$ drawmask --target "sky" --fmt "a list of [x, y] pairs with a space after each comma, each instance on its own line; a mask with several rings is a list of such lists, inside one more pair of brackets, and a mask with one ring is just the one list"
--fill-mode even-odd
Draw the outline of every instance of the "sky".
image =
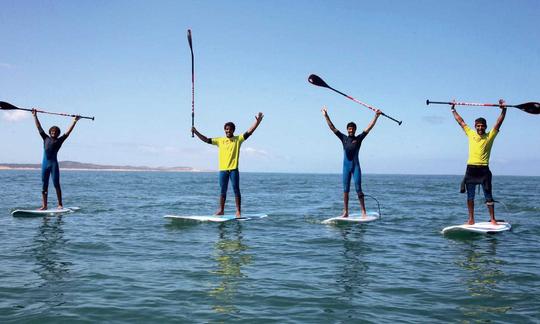
[[[314, 72], [333, 87], [381, 110], [404, 123], [400, 126], [382, 116], [364, 141], [359, 155], [363, 172], [383, 174], [464, 174], [468, 149], [467, 139], [446, 105], [425, 105], [426, 100], [496, 103], [502, 97], [511, 105], [540, 100], [540, 27], [540, 0], [452, 1], [413, 0], [409, 1], [186, 1], [50, 1], [0, 0], [0, 100], [24, 107], [96, 117], [95, 121], [81, 120], [59, 153], [59, 159], [90, 163], [143, 166], [187, 166], [205, 170], [217, 170], [217, 148], [191, 137], [191, 58], [185, 31], [192, 29], [195, 58], [195, 127], [208, 138], [224, 136], [223, 123], [234, 121], [238, 135], [252, 126], [259, 111], [265, 116], [257, 131], [241, 146], [240, 171], [257, 172], [341, 173], [342, 145], [330, 131], [320, 111], [324, 105], [337, 128], [344, 132], [347, 123], [354, 120], [361, 131], [373, 119], [373, 112], [329, 90], [308, 84], [307, 77]], [[540, 117], [511, 108], [493, 146], [489, 167], [495, 175], [540, 175]], [[0, 111], [0, 163], [41, 163], [42, 143], [29, 112]], [[500, 108], [461, 107], [457, 109], [469, 125], [482, 115], [491, 127], [499, 115]], [[64, 132], [71, 122], [71, 118], [39, 114], [44, 129], [57, 124]]]

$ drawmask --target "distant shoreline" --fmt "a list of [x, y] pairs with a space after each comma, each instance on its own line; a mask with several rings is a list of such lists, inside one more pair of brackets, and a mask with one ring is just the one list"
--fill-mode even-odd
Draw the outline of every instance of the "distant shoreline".
[[[148, 169], [93, 169], [71, 168], [62, 168], [61, 166], [60, 170], [65, 171], [86, 171], [93, 172], [91, 171], [97, 172], [101, 171], [114, 172], [190, 172], [194, 173], [215, 172], [211, 170], [182, 170]], [[32, 170], [40, 172], [41, 168], [29, 168], [23, 167], [19, 168], [15, 168], [0, 166], [0, 171], [32, 171]]]
[[[104, 165], [84, 163], [69, 161], [61, 161], [59, 164], [60, 169], [64, 171], [99, 171], [122, 172], [212, 172], [212, 170], [202, 170], [190, 167], [157, 167], [135, 166], [124, 166]], [[41, 170], [41, 164], [28, 164], [6, 163], [0, 163], [0, 170]]]

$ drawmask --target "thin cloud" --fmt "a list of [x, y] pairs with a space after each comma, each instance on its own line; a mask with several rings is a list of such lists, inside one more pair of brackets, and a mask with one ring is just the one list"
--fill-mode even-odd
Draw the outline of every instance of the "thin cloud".
[[286, 155], [277, 154], [274, 152], [271, 153], [267, 151], [253, 148], [254, 147], [244, 147], [240, 149], [242, 153], [243, 154], [247, 156], [263, 158], [267, 160], [280, 161], [289, 161], [291, 160], [290, 156]]
[[7, 111], [3, 112], [3, 119], [9, 122], [16, 122], [21, 120], [28, 119], [30, 115], [28, 112], [19, 110], [14, 110], [16, 111]]
[[209, 147], [191, 148], [185, 148], [172, 146], [152, 145], [141, 145], [130, 143], [124, 143], [121, 145], [128, 147], [135, 146], [138, 150], [147, 154], [156, 154], [179, 155], [183, 155], [194, 156], [202, 154], [214, 153], [213, 149]]
[[6, 63], [4, 63], [0, 62], [0, 68], [5, 69], [10, 69], [14, 68], [14, 66], [10, 64]]
[[440, 116], [425, 116], [421, 118], [423, 119], [422, 120], [428, 123], [433, 124], [442, 124], [448, 119]]
[[242, 152], [247, 155], [261, 157], [270, 158], [271, 156], [267, 151], [263, 150], [256, 149], [251, 147], [245, 147], [241, 149]]
[[152, 145], [136, 145], [137, 149], [145, 153], [152, 154], [177, 154], [186, 153], [186, 150], [184, 149], [172, 146]]

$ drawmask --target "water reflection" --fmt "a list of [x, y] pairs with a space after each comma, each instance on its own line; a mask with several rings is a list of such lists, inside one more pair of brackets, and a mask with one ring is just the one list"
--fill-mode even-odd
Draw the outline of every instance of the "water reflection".
[[343, 240], [343, 250], [342, 254], [343, 258], [342, 266], [336, 282], [340, 287], [343, 287], [343, 298], [352, 301], [359, 293], [360, 295], [367, 284], [365, 277], [369, 267], [362, 258], [367, 253], [367, 248], [363, 240], [363, 235], [365, 231], [364, 227], [350, 226], [339, 226], [338, 228]]
[[33, 270], [41, 279], [40, 289], [35, 297], [40, 299], [39, 302], [46, 302], [55, 306], [61, 305], [65, 303], [64, 292], [62, 286], [65, 278], [69, 275], [71, 263], [61, 260], [61, 252], [64, 248], [68, 240], [64, 238], [63, 221], [62, 217], [52, 217], [54, 218], [45, 217], [34, 238], [32, 246], [29, 252], [35, 259], [35, 269]]
[[252, 255], [247, 253], [249, 247], [242, 242], [242, 226], [241, 222], [219, 224], [219, 239], [215, 245], [215, 259], [217, 268], [211, 272], [217, 275], [220, 280], [219, 284], [209, 292], [209, 295], [215, 298], [216, 303], [213, 307], [214, 311], [221, 313], [231, 313], [237, 311], [234, 301], [238, 289], [239, 281], [245, 276], [242, 272], [242, 266], [252, 263]]
[[497, 246], [498, 242], [496, 238], [488, 236], [478, 240], [473, 239], [462, 242], [462, 251], [463, 258], [456, 261], [457, 265], [466, 271], [464, 282], [469, 293], [470, 301], [468, 301], [466, 306], [462, 306], [461, 310], [465, 317], [474, 319], [485, 318], [505, 313], [512, 308], [501, 304], [505, 299], [500, 294], [498, 285], [500, 280], [506, 276], [502, 269], [503, 261], [497, 258]]

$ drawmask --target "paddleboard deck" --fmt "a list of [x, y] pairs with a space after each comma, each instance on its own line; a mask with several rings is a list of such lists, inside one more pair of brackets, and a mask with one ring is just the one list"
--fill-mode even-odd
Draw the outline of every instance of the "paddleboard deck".
[[349, 223], [365, 223], [374, 221], [380, 218], [380, 217], [379, 213], [375, 212], [368, 212], [366, 216], [367, 217], [362, 217], [361, 214], [350, 214], [349, 217], [333, 217], [322, 221], [322, 224], [328, 224]]
[[238, 218], [234, 215], [220, 215], [222, 216], [214, 215], [165, 215], [164, 218], [167, 219], [179, 221], [183, 221], [206, 222], [219, 222], [238, 221], [242, 221], [254, 219], [267, 217], [267, 214], [245, 214], [241, 216], [243, 217]]
[[61, 209], [54, 208], [56, 209], [39, 210], [37, 209], [18, 209], [11, 212], [12, 217], [38, 217], [49, 216], [60, 215], [68, 213], [72, 213], [80, 209], [79, 207], [65, 207]]
[[474, 233], [486, 234], [502, 232], [507, 231], [511, 229], [511, 225], [506, 222], [498, 222], [497, 225], [494, 225], [489, 222], [478, 222], [472, 225], [465, 224], [450, 226], [444, 228], [441, 232], [442, 234], [459, 233], [469, 232]]

